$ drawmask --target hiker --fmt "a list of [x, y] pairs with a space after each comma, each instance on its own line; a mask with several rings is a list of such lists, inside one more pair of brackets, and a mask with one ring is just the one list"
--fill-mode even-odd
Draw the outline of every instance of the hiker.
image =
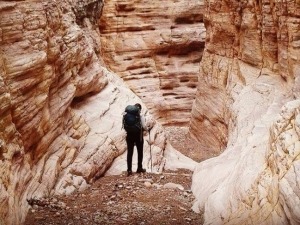
[[142, 107], [141, 104], [137, 103], [134, 105], [130, 105], [125, 108], [125, 114], [123, 117], [123, 126], [127, 134], [126, 138], [127, 148], [127, 174], [128, 176], [132, 175], [132, 161], [134, 146], [135, 145], [137, 149], [138, 160], [137, 173], [145, 173], [147, 169], [144, 169], [142, 165], [143, 157], [143, 150], [144, 138], [143, 140], [144, 131], [150, 131], [150, 129], [154, 126], [150, 124], [149, 123], [146, 127], [146, 122], [144, 116], [140, 115]]

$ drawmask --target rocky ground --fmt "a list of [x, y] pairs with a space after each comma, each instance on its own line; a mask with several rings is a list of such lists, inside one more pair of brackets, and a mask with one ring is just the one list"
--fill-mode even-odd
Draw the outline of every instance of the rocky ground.
[[188, 127], [180, 127], [168, 126], [170, 127], [165, 127], [165, 130], [167, 135], [169, 139], [172, 144], [172, 146], [185, 155], [191, 158], [197, 162], [200, 162], [206, 159], [216, 156], [220, 154], [220, 152], [216, 152], [206, 148], [202, 146], [190, 136], [188, 131]]
[[[194, 199], [190, 189], [192, 176], [192, 172], [185, 170], [179, 170], [177, 171], [165, 171], [161, 174], [154, 174], [150, 173], [140, 174], [134, 174], [128, 178], [125, 173], [117, 176], [107, 176], [101, 178], [89, 188], [83, 192], [75, 193], [70, 196], [63, 196], [40, 199], [31, 199], [29, 202], [32, 206], [24, 225], [73, 225], [83, 224], [87, 225], [92, 224], [134, 224], [138, 225], [163, 224], [203, 224], [203, 219], [201, 214], [194, 213], [191, 209]], [[173, 146], [186, 155], [197, 161], [200, 161], [211, 156], [196, 143], [192, 138], [188, 136], [188, 129], [183, 127], [167, 127], [166, 131]]]

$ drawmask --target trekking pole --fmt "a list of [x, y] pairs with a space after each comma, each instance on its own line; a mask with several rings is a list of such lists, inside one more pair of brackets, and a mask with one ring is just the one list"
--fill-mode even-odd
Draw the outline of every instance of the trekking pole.
[[148, 129], [149, 135], [149, 143], [150, 151], [150, 155], [151, 169], [151, 174], [152, 172], [152, 158], [151, 145], [150, 133], [150, 129]]

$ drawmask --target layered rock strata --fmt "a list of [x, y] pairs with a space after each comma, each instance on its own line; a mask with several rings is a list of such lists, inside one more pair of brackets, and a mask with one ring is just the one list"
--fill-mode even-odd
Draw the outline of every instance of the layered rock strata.
[[206, 45], [200, 68], [199, 85], [194, 106], [192, 112], [191, 131], [204, 145], [211, 146], [220, 151], [225, 150], [221, 155], [199, 164], [194, 174], [193, 179], [192, 189], [197, 198], [194, 210], [204, 212], [205, 224], [300, 224], [300, 211], [299, 207], [300, 197], [298, 184], [300, 180], [297, 174], [300, 168], [299, 159], [299, 147], [300, 133], [299, 118], [300, 104], [299, 100], [300, 56], [299, 36], [300, 32], [300, 6], [298, 1], [211, 1], [205, 1], [206, 9], [205, 22], [207, 30]]
[[[20, 224], [25, 218], [28, 208], [27, 199], [57, 194], [69, 194], [76, 190], [82, 190], [105, 173], [115, 159], [126, 151], [124, 138], [125, 134], [121, 124], [122, 113], [126, 105], [141, 101], [118, 77], [104, 68], [99, 57], [101, 53], [100, 33], [96, 23], [99, 18], [103, 2], [92, 0], [69, 1], [0, 1], [0, 129], [0, 224]], [[157, 122], [152, 131], [152, 148], [155, 153], [153, 160], [154, 169], [159, 172], [168, 161], [165, 152], [177, 155], [176, 161], [182, 156], [176, 154], [168, 143], [161, 126]], [[149, 144], [145, 143], [145, 165], [149, 164]], [[188, 160], [190, 169], [192, 162]]]
[[162, 123], [168, 125], [175, 124], [187, 125], [190, 118], [190, 113], [195, 94], [199, 69], [199, 63], [201, 59], [204, 45], [205, 31], [203, 23], [203, 1], [168, 0], [163, 2], [157, 0], [153, 1], [139, 0], [107, 0], [104, 5], [103, 12], [100, 23], [103, 58], [106, 64], [112, 71], [116, 72], [125, 80], [128, 85], [143, 101], [158, 120]]

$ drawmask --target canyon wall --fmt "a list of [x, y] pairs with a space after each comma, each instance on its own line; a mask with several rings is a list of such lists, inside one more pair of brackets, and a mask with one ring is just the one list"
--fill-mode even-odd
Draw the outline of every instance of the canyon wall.
[[128, 85], [143, 101], [157, 120], [163, 124], [170, 125], [188, 125], [190, 117], [190, 113], [196, 90], [197, 80], [202, 53], [204, 47], [205, 31], [203, 20], [203, 1], [195, 0], [168, 0], [163, 2], [159, 1], [135, 0], [106, 0], [103, 9], [103, 13], [100, 22], [102, 50], [104, 61], [109, 68], [120, 75]]
[[192, 110], [191, 131], [200, 142], [217, 150], [224, 151], [220, 156], [204, 161], [197, 166], [193, 176], [192, 190], [197, 199], [193, 207], [195, 211], [204, 212], [205, 224], [273, 224], [300, 224], [300, 202], [299, 175], [300, 165], [299, 161], [300, 119], [299, 81], [300, 77], [300, 2], [295, 0], [272, 1], [268, 0], [228, 1], [206, 0], [205, 5], [206, 13], [204, 19], [207, 31], [205, 48], [200, 68], [199, 80], [195, 103]]
[[[20, 224], [25, 218], [28, 208], [27, 199], [58, 194], [69, 194], [76, 190], [84, 189], [105, 173], [115, 159], [125, 153], [125, 133], [122, 127], [122, 113], [126, 105], [140, 102], [143, 106], [143, 113], [150, 116], [145, 105], [140, 100], [119, 77], [106, 69], [100, 56], [101, 52], [100, 32], [97, 22], [101, 14], [103, 3], [97, 0], [74, 0], [52, 1], [0, 1], [0, 136], [0, 224]], [[193, 162], [184, 158], [174, 150], [167, 141], [161, 125], [153, 121], [154, 127], [151, 133], [154, 171], [160, 171], [168, 162], [168, 154], [172, 163], [180, 162], [182, 166], [193, 167]], [[147, 169], [150, 160], [149, 151], [149, 143], [145, 142], [145, 151], [144, 164]], [[121, 173], [126, 161], [124, 160], [114, 167], [117, 172]], [[181, 158], [188, 161], [189, 165], [184, 163]]]
[[[203, 2], [182, 0], [161, 2], [131, 1], [104, 1], [89, 0], [29, 1], [0, 1], [0, 183], [0, 224], [19, 224], [24, 220], [28, 208], [27, 199], [56, 194], [69, 194], [76, 190], [84, 189], [102, 175], [120, 173], [126, 169], [124, 156], [126, 149], [121, 121], [123, 111], [126, 105], [140, 102], [143, 106], [143, 113], [150, 117], [147, 107], [162, 124], [188, 124], [193, 100], [192, 117], [190, 124], [191, 132], [203, 146], [218, 152], [225, 150], [220, 156], [208, 160], [198, 165], [193, 177], [192, 189], [197, 199], [193, 210], [204, 212], [206, 224], [300, 224], [299, 174], [300, 98], [299, 28], [300, 24], [300, 2], [296, 0], [273, 1], [269, 0], [261, 1], [213, 0], [205, 1], [205, 23], [207, 31], [205, 49], [202, 57], [205, 33], [202, 21]], [[194, 163], [176, 152], [167, 141], [161, 125], [157, 121], [151, 133], [154, 170], [159, 171], [165, 166], [169, 168], [179, 166], [193, 169]], [[149, 168], [149, 143], [145, 142], [144, 167]], [[106, 66], [119, 75], [106, 70]], [[103, 16], [97, 24], [102, 11]]]

